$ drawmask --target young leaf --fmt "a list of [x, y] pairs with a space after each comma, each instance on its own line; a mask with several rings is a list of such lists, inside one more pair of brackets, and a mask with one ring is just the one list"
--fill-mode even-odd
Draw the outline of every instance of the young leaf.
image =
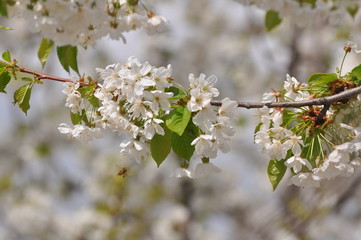
[[313, 73], [308, 79], [308, 83], [311, 84], [321, 84], [331, 82], [335, 80], [337, 80], [338, 77], [337, 74], [333, 73]]
[[45, 65], [48, 58], [53, 47], [54, 43], [53, 41], [45, 38], [43, 38], [40, 44], [38, 51], [38, 57], [41, 63], [42, 67], [43, 69]]
[[173, 94], [173, 96], [168, 99], [170, 100], [177, 100], [185, 97], [186, 95], [186, 93], [182, 90], [178, 88], [174, 87], [170, 87], [164, 90], [167, 92], [172, 92]]
[[181, 136], [174, 132], [173, 131], [171, 135], [172, 147], [173, 151], [178, 155], [183, 158], [189, 161], [194, 153], [195, 147], [191, 145], [192, 141], [196, 138], [198, 137], [198, 128], [190, 121], [185, 130]]
[[78, 70], [77, 61], [77, 47], [75, 46], [67, 45], [65, 46], [57, 47], [57, 52], [59, 60], [65, 70], [69, 73], [71, 68], [80, 75]]
[[92, 85], [82, 86], [77, 90], [81, 93], [82, 97], [86, 98], [89, 102], [94, 108], [98, 108], [100, 107], [99, 100], [94, 96], [95, 88], [96, 90], [96, 85], [94, 84], [90, 84]]
[[166, 120], [166, 124], [169, 129], [174, 132], [178, 134], [178, 135], [182, 135], [185, 129], [186, 128], [191, 117], [191, 113], [186, 106], [180, 106], [171, 111], [169, 115], [168, 114], [168, 119]]
[[4, 62], [0, 61], [0, 68], [4, 68], [9, 66], [10, 65]]
[[28, 108], [29, 110], [30, 108], [29, 101], [30, 101], [32, 86], [31, 88], [31, 83], [30, 83], [21, 87], [17, 90], [15, 91], [14, 96], [14, 104], [16, 104], [17, 103], [22, 111], [27, 115]]
[[5, 90], [5, 89], [7, 85], [10, 81], [11, 80], [11, 76], [9, 72], [4, 71], [4, 69], [2, 69], [0, 76], [0, 92], [7, 93]]
[[350, 6], [346, 8], [347, 12], [349, 13], [352, 18], [354, 18], [357, 13], [359, 9], [360, 8], [356, 5], [354, 6]]
[[354, 74], [361, 74], [361, 64], [359, 65], [354, 68], [353, 68], [351, 72]]
[[0, 25], [0, 29], [5, 30], [13, 30], [13, 29]]
[[269, 179], [272, 185], [273, 189], [274, 192], [275, 190], [282, 179], [287, 169], [287, 168], [284, 164], [284, 160], [278, 161], [280, 160], [272, 160], [269, 162], [268, 169], [268, 173]]
[[163, 136], [158, 134], [156, 134], [153, 138], [150, 143], [151, 155], [157, 164], [158, 168], [161, 164], [166, 158], [170, 152], [171, 148], [171, 132], [166, 126], [162, 124], [163, 130], [164, 128], [165, 133]]
[[78, 112], [77, 114], [76, 112], [76, 114], [70, 111], [70, 115], [71, 119], [73, 125], [81, 124], [82, 120], [82, 116], [81, 116], [82, 114]]
[[279, 16], [279, 14], [278, 12], [273, 10], [268, 10], [265, 17], [265, 25], [267, 30], [270, 31], [272, 30], [282, 22], [282, 20]]
[[8, 61], [6, 62], [11, 62], [11, 58], [10, 53], [8, 50], [4, 52], [3, 51], [2, 56], [3, 60]]
[[4, 16], [6, 17], [8, 16], [6, 4], [6, 0], [0, 0], [0, 16]]

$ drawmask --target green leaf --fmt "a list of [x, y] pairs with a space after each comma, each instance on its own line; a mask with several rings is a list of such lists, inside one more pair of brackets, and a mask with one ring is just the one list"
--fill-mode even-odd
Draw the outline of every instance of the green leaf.
[[353, 68], [351, 72], [354, 74], [361, 74], [361, 64], [359, 65], [354, 68]]
[[352, 6], [350, 6], [346, 8], [348, 13], [349, 13], [352, 18], [354, 18], [357, 13], [359, 9], [360, 8], [356, 5]]
[[166, 133], [163, 136], [158, 134], [156, 134], [153, 138], [150, 143], [151, 154], [157, 165], [159, 167], [169, 154], [171, 149], [171, 131], [163, 124], [161, 125]]
[[166, 122], [167, 127], [172, 131], [178, 134], [178, 135], [182, 135], [185, 129], [186, 128], [191, 117], [191, 113], [186, 106], [181, 106], [172, 110], [168, 116]]
[[14, 104], [16, 104], [17, 103], [22, 111], [27, 115], [28, 108], [29, 110], [30, 108], [29, 101], [30, 101], [32, 86], [31, 88], [31, 83], [30, 83], [21, 87], [17, 90], [15, 91], [14, 96]]
[[311, 84], [317, 83], [318, 84], [322, 84], [326, 83], [326, 84], [333, 81], [338, 79], [338, 78], [337, 74], [333, 73], [313, 73], [308, 79], [308, 83]]
[[285, 160], [278, 161], [280, 160], [272, 160], [269, 162], [268, 169], [268, 173], [269, 179], [272, 185], [273, 189], [273, 192], [277, 187], [278, 185], [284, 176], [285, 172], [286, 172], [287, 168], [284, 164], [284, 162]]
[[278, 12], [273, 10], [268, 10], [265, 17], [265, 25], [267, 30], [270, 31], [272, 30], [282, 22], [282, 20], [279, 16], [279, 14]]
[[70, 115], [71, 119], [73, 125], [81, 124], [82, 122], [82, 114], [80, 112], [76, 113], [74, 113], [70, 111]]
[[0, 61], [0, 68], [4, 68], [9, 66], [10, 65], [4, 62]]
[[172, 92], [173, 94], [173, 96], [168, 100], [176, 100], [184, 98], [186, 95], [186, 93], [182, 90], [176, 87], [170, 87], [165, 89], [165, 92]]
[[33, 82], [33, 79], [28, 77], [22, 77], [22, 79], [21, 77], [22, 81]]
[[75, 46], [67, 45], [65, 46], [57, 47], [57, 52], [59, 60], [65, 70], [69, 73], [71, 68], [80, 75], [78, 70], [77, 61], [77, 47]]
[[38, 51], [38, 57], [41, 63], [42, 67], [43, 69], [51, 52], [53, 47], [54, 43], [53, 41], [45, 38], [43, 38], [40, 44]]
[[2, 56], [3, 60], [8, 61], [6, 62], [11, 62], [11, 58], [10, 53], [8, 50], [4, 52], [3, 51]]
[[89, 84], [91, 85], [82, 86], [77, 90], [81, 93], [82, 97], [86, 98], [89, 102], [94, 108], [98, 108], [100, 107], [99, 100], [94, 95], [94, 93], [96, 89], [96, 85], [94, 84]]
[[4, 16], [6, 17], [8, 16], [6, 4], [6, 0], [0, 0], [0, 16]]
[[172, 132], [171, 138], [172, 144], [172, 148], [175, 153], [181, 157], [189, 161], [194, 153], [195, 147], [191, 145], [192, 141], [199, 136], [199, 128], [194, 125], [192, 121], [190, 121], [186, 128], [184, 132], [180, 137], [176, 132]]
[[13, 29], [0, 25], [0, 29], [5, 30], [13, 30]]
[[7, 93], [5, 90], [6, 86], [7, 86], [11, 79], [11, 76], [9, 72], [4, 71], [4, 70], [3, 68], [0, 72], [1, 72], [0, 77], [0, 92]]

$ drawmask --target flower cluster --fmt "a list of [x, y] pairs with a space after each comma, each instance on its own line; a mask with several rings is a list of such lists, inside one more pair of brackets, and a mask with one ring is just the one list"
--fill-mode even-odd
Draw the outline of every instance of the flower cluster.
[[280, 17], [290, 17], [295, 20], [294, 23], [300, 26], [304, 26], [309, 24], [313, 24], [319, 20], [319, 22], [328, 22], [333, 25], [341, 22], [348, 15], [354, 16], [357, 12], [360, 6], [360, 3], [356, 1], [328, 0], [305, 1], [293, 0], [283, 1], [285, 0], [235, 0], [242, 4], [251, 5], [255, 5], [262, 9], [267, 10], [265, 11], [271, 10], [275, 11], [279, 13]]
[[31, 29], [41, 32], [44, 37], [53, 40], [59, 45], [81, 45], [85, 47], [89, 45], [93, 45], [97, 39], [107, 36], [113, 39], [124, 39], [123, 33], [140, 28], [144, 28], [149, 34], [164, 31], [167, 21], [164, 17], [155, 15], [153, 11], [148, 11], [145, 7], [136, 0], [131, 1], [121, 0], [96, 1], [80, 0], [74, 0], [70, 1], [62, 0], [42, 1], [16, 0], [13, 4], [8, 6], [8, 11], [11, 16], [17, 16], [26, 19]]
[[[209, 158], [216, 158], [218, 149], [224, 152], [229, 151], [229, 139], [235, 132], [231, 122], [236, 116], [237, 103], [227, 98], [223, 99], [220, 107], [216, 110], [211, 104], [211, 100], [219, 95], [219, 91], [214, 86], [217, 80], [215, 76], [206, 77], [203, 73], [197, 79], [193, 74], [189, 74], [190, 87], [187, 91], [174, 87], [171, 78], [172, 70], [171, 66], [157, 68], [146, 62], [141, 64], [135, 57], [130, 57], [124, 65], [119, 63], [108, 66], [104, 69], [96, 69], [100, 77], [99, 83], [92, 81], [88, 84], [72, 83], [65, 83], [66, 88], [63, 92], [67, 95], [66, 106], [70, 108], [74, 127], [70, 127], [63, 123], [58, 127], [60, 132], [74, 138], [84, 141], [88, 141], [101, 136], [100, 131], [107, 128], [126, 136], [126, 140], [120, 144], [121, 152], [127, 159], [139, 162], [148, 158], [150, 154], [154, 155], [150, 146], [155, 135], [165, 137], [158, 142], [163, 146], [157, 151], [163, 151], [167, 156], [171, 148], [184, 159], [180, 165], [185, 169], [176, 171], [175, 176], [191, 176], [190, 172], [186, 169], [189, 165], [190, 157], [201, 158], [203, 163], [198, 166], [192, 176], [203, 175], [210, 172], [216, 172], [220, 170], [209, 162]], [[180, 117], [180, 121], [186, 121], [180, 124], [185, 126], [182, 131], [178, 131], [178, 122], [172, 122], [172, 117], [177, 117], [179, 108], [183, 109], [185, 115]], [[178, 145], [178, 141], [187, 142], [184, 149]], [[153, 160], [160, 164], [165, 158], [157, 157]], [[167, 141], [169, 133], [171, 131], [171, 142]], [[83, 98], [87, 99], [89, 103], [87, 108]], [[173, 95], [178, 92], [177, 96]]]
[[[361, 130], [360, 126], [355, 128], [342, 123], [352, 120], [352, 125], [358, 126], [356, 118], [350, 116], [351, 113], [356, 112], [360, 107], [358, 102], [352, 102], [345, 108], [351, 108], [355, 111], [346, 111], [336, 104], [322, 114], [320, 108], [315, 106], [289, 109], [278, 108], [272, 109], [265, 107], [258, 110], [258, 115], [259, 123], [255, 137], [255, 142], [263, 152], [270, 156], [271, 159], [290, 169], [293, 175], [289, 182], [298, 186], [311, 186], [318, 187], [323, 179], [329, 180], [339, 176], [349, 176], [354, 172], [355, 168], [360, 165], [359, 151], [361, 150], [360, 142]], [[263, 102], [303, 101], [313, 98], [313, 87], [320, 87], [315, 81], [311, 82], [311, 86], [305, 84], [301, 84], [294, 78], [287, 75], [287, 79], [284, 83], [283, 90], [264, 94]], [[339, 81], [335, 75], [335, 81], [328, 84], [321, 80], [323, 85], [332, 90], [334, 85]], [[345, 132], [345, 128], [352, 133]]]
[[218, 89], [214, 87], [214, 85], [218, 79], [213, 75], [207, 78], [202, 74], [196, 79], [192, 73], [189, 77], [190, 85], [190, 94], [191, 98], [187, 105], [190, 112], [194, 112], [193, 123], [201, 129], [202, 134], [193, 141], [191, 145], [195, 145], [195, 155], [202, 158], [215, 158], [217, 155], [217, 148], [223, 152], [229, 152], [229, 146], [226, 142], [230, 141], [228, 137], [234, 135], [235, 131], [230, 121], [236, 117], [237, 102], [232, 101], [228, 98], [223, 99], [221, 107], [216, 112], [210, 103], [213, 97], [217, 97], [219, 93]]

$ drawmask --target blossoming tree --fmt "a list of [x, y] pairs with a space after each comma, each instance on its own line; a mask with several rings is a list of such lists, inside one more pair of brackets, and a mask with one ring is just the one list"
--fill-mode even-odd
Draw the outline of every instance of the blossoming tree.
[[[358, 96], [361, 92], [361, 65], [355, 67], [349, 72], [343, 73], [343, 61], [334, 73], [314, 73], [308, 78], [307, 83], [300, 83], [288, 74], [282, 89], [263, 94], [263, 102], [236, 102], [227, 97], [220, 101], [214, 100], [220, 93], [215, 85], [218, 79], [214, 76], [188, 74], [189, 86], [183, 87], [172, 77], [172, 65], [157, 67], [130, 56], [126, 62], [109, 65], [104, 68], [97, 68], [98, 78], [94, 79], [79, 71], [77, 61], [78, 47], [95, 47], [96, 41], [105, 36], [126, 42], [123, 33], [141, 28], [150, 34], [157, 34], [171, 24], [163, 17], [159, 16], [140, 0], [80, 1], [1, 1], [0, 3], [0, 12], [2, 16], [26, 18], [31, 26], [43, 36], [38, 52], [38, 58], [44, 68], [50, 53], [55, 46], [59, 61], [67, 73], [73, 71], [79, 75], [70, 79], [52, 76], [25, 68], [12, 57], [9, 51], [5, 51], [0, 62], [0, 91], [6, 93], [6, 86], [24, 73], [29, 75], [20, 79], [26, 83], [14, 92], [14, 101], [26, 115], [30, 107], [29, 101], [34, 86], [48, 80], [64, 82], [66, 99], [65, 106], [69, 108], [73, 127], [62, 122], [58, 128], [60, 132], [78, 140], [86, 142], [102, 136], [102, 130], [108, 129], [128, 137], [120, 145], [122, 154], [128, 159], [139, 162], [152, 158], [159, 167], [172, 151], [180, 157], [179, 169], [173, 174], [178, 177], [194, 177], [221, 170], [209, 161], [216, 158], [218, 150], [227, 153], [230, 149], [228, 142], [235, 131], [233, 124], [239, 115], [240, 108], [257, 108], [259, 123], [256, 127], [254, 140], [260, 150], [269, 156], [268, 176], [275, 190], [287, 171], [291, 173], [290, 183], [300, 186], [319, 186], [321, 181], [341, 176], [350, 176], [360, 164], [360, 120], [358, 114], [360, 107]], [[334, 25], [346, 15], [355, 18], [359, 7], [359, 2], [325, 1], [296, 1], [239, 1], [244, 4], [253, 4], [266, 10], [265, 25], [268, 30], [274, 29], [288, 16], [300, 16], [307, 21], [313, 16]], [[344, 58], [352, 51], [359, 52], [359, 44], [356, 34], [344, 46]], [[192, 158], [200, 162], [194, 171], [187, 169]], [[13, 30], [5, 26], [1, 26], [2, 31]], [[308, 22], [300, 21], [301, 26]]]

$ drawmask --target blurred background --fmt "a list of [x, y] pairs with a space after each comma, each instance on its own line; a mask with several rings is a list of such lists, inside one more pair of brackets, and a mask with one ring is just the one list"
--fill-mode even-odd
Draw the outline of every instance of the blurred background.
[[[66, 240], [132, 239], [181, 240], [205, 239], [209, 240], [258, 239], [292, 240], [297, 239], [358, 239], [361, 234], [361, 179], [359, 171], [350, 178], [341, 178], [325, 183], [318, 189], [304, 189], [287, 185], [287, 176], [274, 193], [267, 177], [268, 156], [260, 154], [253, 142], [253, 133], [255, 125], [254, 110], [243, 109], [237, 127], [237, 134], [232, 139], [231, 153], [221, 154], [212, 163], [223, 169], [221, 173], [193, 180], [169, 178], [177, 167], [177, 159], [172, 155], [158, 169], [154, 161], [150, 160], [140, 165], [130, 164], [121, 157], [119, 145], [123, 138], [108, 131], [103, 139], [84, 144], [70, 140], [58, 132], [57, 127], [61, 123], [71, 124], [68, 109], [64, 107], [65, 97], [61, 92], [64, 88], [61, 83], [45, 81], [44, 85], [35, 86], [32, 93], [31, 106], [27, 116], [13, 104], [13, 92], [21, 85], [18, 81], [8, 86], [7, 94], [0, 93], [0, 239], [29, 240], [57, 239]], [[95, 48], [80, 49], [78, 58], [80, 71], [96, 78], [95, 67], [103, 68], [112, 63], [123, 62], [131, 55], [156, 66], [173, 65], [173, 78], [184, 86], [188, 86], [188, 73], [214, 75], [218, 77], [217, 87], [221, 93], [220, 99], [227, 97], [240, 101], [260, 101], [263, 93], [281, 87], [288, 73], [304, 83], [312, 72], [334, 72], [340, 65], [343, 55], [343, 46], [357, 20], [346, 17], [341, 24], [331, 26], [327, 22], [315, 21], [305, 27], [296, 26], [297, 19], [284, 19], [280, 26], [268, 33], [263, 25], [265, 12], [253, 6], [246, 7], [234, 1], [188, 0], [159, 0], [145, 2], [170, 21], [170, 29], [161, 35], [149, 36], [141, 31], [126, 33], [127, 44], [105, 38], [97, 42]], [[28, 29], [27, 23], [21, 20], [0, 18], [1, 25], [13, 28], [13, 31], [0, 31], [0, 51], [9, 50], [21, 66], [66, 78], [70, 77], [61, 67], [53, 51], [47, 65], [43, 71], [36, 55], [41, 36]], [[360, 63], [361, 56], [351, 53], [346, 60], [344, 71], [349, 70]], [[128, 167], [128, 173], [126, 177], [116, 175], [121, 167]]]

